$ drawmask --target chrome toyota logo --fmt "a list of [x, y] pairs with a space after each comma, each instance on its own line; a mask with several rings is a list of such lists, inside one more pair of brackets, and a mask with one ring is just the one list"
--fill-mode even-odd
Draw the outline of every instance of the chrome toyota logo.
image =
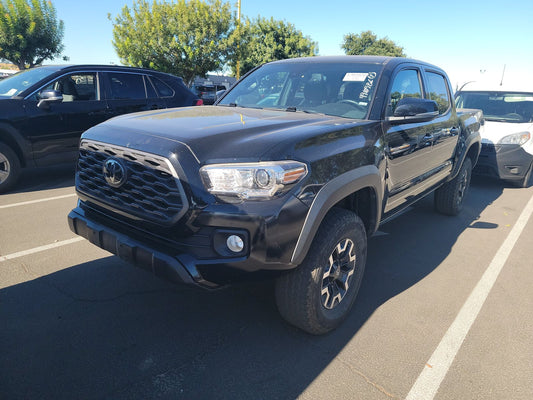
[[103, 165], [103, 171], [106, 182], [111, 186], [115, 188], [119, 188], [125, 183], [127, 178], [127, 174], [125, 166], [117, 159], [113, 158], [108, 158]]

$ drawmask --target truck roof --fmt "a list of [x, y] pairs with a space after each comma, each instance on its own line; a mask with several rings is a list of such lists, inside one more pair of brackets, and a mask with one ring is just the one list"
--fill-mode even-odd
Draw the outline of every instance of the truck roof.
[[344, 55], [342, 56], [322, 56], [302, 57], [285, 59], [271, 62], [272, 63], [359, 63], [382, 64], [382, 65], [389, 64], [397, 65], [403, 63], [411, 63], [420, 64], [434, 68], [441, 71], [442, 69], [432, 64], [419, 60], [402, 57], [374, 56], [350, 55]]

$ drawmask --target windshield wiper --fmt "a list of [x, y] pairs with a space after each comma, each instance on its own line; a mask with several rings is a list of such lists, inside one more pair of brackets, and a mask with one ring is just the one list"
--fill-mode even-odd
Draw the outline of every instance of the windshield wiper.
[[294, 106], [290, 106], [286, 108], [285, 111], [290, 112], [301, 112], [311, 114], [321, 114], [326, 115], [326, 114], [311, 110], [305, 109], [300, 109]]
[[220, 106], [234, 107], [247, 108], [257, 109], [261, 109], [261, 107], [254, 107], [247, 105], [238, 104], [233, 102], [225, 104], [217, 104]]
[[510, 118], [500, 117], [485, 116], [485, 120], [489, 121], [504, 122], [522, 122], [522, 121]]

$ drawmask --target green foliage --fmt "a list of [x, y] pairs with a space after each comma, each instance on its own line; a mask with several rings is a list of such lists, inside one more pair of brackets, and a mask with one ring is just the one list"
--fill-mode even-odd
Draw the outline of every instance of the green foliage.
[[231, 45], [232, 51], [228, 63], [232, 70], [233, 74], [236, 74], [237, 63], [238, 59], [240, 63], [240, 74], [241, 76], [255, 67], [264, 63], [272, 61], [290, 58], [316, 55], [318, 51], [318, 44], [305, 36], [291, 24], [283, 21], [277, 21], [272, 18], [268, 19], [259, 17], [255, 20], [251, 20], [246, 18], [244, 22], [237, 26], [231, 38]]
[[221, 69], [227, 53], [227, 39], [231, 31], [233, 18], [230, 4], [217, 0], [210, 0], [206, 2], [199, 0], [178, 0], [172, 3], [161, 2], [154, 0], [151, 4], [145, 0], [135, 0], [131, 9], [125, 5], [120, 15], [115, 18], [113, 33], [113, 44], [122, 63], [132, 66], [151, 68], [181, 76], [189, 86], [196, 76], [204, 76], [209, 72]]
[[344, 36], [344, 40], [342, 47], [347, 55], [375, 55], [399, 57], [404, 57], [406, 56], [403, 51], [403, 47], [398, 46], [391, 40], [386, 37], [377, 40], [377, 36], [371, 31], [365, 31], [358, 34], [353, 34], [351, 33]]
[[10, 61], [22, 69], [30, 68], [41, 63], [47, 59], [52, 59], [60, 55], [64, 47], [62, 43], [64, 27], [63, 21], [58, 21], [55, 8], [50, 1], [40, 0], [0, 0], [0, 58]]

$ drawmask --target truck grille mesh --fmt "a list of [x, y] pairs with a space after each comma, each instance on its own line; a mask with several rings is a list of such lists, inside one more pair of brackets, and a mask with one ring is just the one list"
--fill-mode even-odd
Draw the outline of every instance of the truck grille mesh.
[[[170, 224], [177, 221], [185, 211], [187, 204], [182, 186], [173, 167], [166, 158], [130, 149], [87, 140], [83, 140], [80, 145], [80, 149], [76, 177], [76, 188], [79, 193], [87, 196], [97, 204], [109, 206], [120, 213], [160, 224]], [[105, 161], [111, 158], [119, 160], [127, 171], [127, 179], [121, 187], [112, 187], [106, 181], [103, 170]]]

